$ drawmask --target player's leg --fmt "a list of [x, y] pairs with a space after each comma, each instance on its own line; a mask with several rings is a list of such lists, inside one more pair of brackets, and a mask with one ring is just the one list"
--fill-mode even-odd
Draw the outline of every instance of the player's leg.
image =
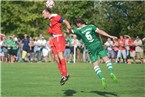
[[61, 61], [59, 59], [58, 53], [57, 49], [55, 45], [55, 39], [52, 39], [49, 43], [51, 46], [51, 48], [53, 52], [55, 60], [58, 66], [58, 68], [60, 72], [61, 76], [62, 76], [63, 73], [62, 68]]
[[108, 71], [109, 69], [110, 77], [114, 80], [112, 81], [117, 82], [117, 78], [113, 72], [113, 69], [112, 64], [108, 57], [106, 56], [107, 57], [103, 57], [103, 59], [107, 66]]
[[96, 73], [100, 79], [104, 78], [104, 77], [100, 68], [98, 64], [98, 61], [97, 61], [93, 63], [93, 66]]
[[105, 49], [103, 49], [98, 53], [101, 58], [102, 56], [102, 58], [106, 64], [110, 74], [110, 76], [113, 80], [113, 81], [117, 82], [117, 79], [113, 72], [113, 69], [112, 64], [110, 59], [108, 58], [107, 53]]
[[[60, 52], [58, 54], [55, 54], [55, 59], [58, 65], [58, 68], [59, 68], [62, 78], [61, 78], [60, 83], [61, 85], [64, 85], [65, 83], [68, 79], [69, 77], [68, 73], [67, 74], [66, 63], [64, 62], [64, 59], [60, 59]], [[63, 63], [63, 64], [62, 64]], [[65, 64], [65, 65], [64, 65]]]
[[67, 76], [68, 74], [66, 66], [66, 61], [63, 55], [63, 52], [59, 52], [58, 55], [60, 61], [62, 66], [63, 76]]
[[98, 56], [93, 52], [92, 53], [88, 53], [90, 54], [90, 58], [93, 64], [94, 69], [99, 78], [101, 79], [102, 83], [104, 89], [108, 88], [107, 87], [106, 79], [105, 79], [99, 66]]
[[58, 66], [58, 68], [60, 72], [60, 73], [62, 77], [63, 71], [62, 70], [62, 66], [58, 56], [57, 54], [53, 55], [55, 56], [55, 59]]
[[[65, 37], [63, 36], [59, 36], [61, 37], [57, 37], [57, 44], [56, 48], [58, 52], [58, 56], [60, 60], [62, 65], [63, 75], [63, 76], [67, 76], [68, 74], [66, 66], [66, 62], [63, 52], [64, 54], [65, 48]], [[59, 45], [58, 46], [58, 44], [59, 44]]]
[[64, 85], [67, 80], [68, 80], [69, 76], [67, 70], [66, 63], [65, 59], [63, 55], [63, 52], [59, 52], [58, 54], [62, 68], [62, 77], [60, 81], [60, 84], [63, 85]]
[[58, 55], [59, 54], [55, 54], [55, 59], [58, 65], [58, 67], [62, 77], [60, 81], [60, 84], [63, 85], [64, 85], [67, 80], [68, 80], [69, 76], [64, 76], [64, 75], [66, 72], [67, 71], [63, 69], [65, 68], [62, 64], [62, 59], [61, 61]]
[[99, 78], [102, 80], [102, 84], [105, 90], [107, 87], [107, 85], [106, 80], [103, 75], [101, 70], [98, 64], [98, 61], [97, 61], [93, 63], [94, 69]]
[[65, 60], [63, 52], [65, 51], [65, 40], [64, 36], [59, 36], [61, 37], [57, 37], [55, 41], [55, 46], [58, 53], [58, 57], [60, 61], [62, 68], [62, 77], [61, 82], [60, 80], [61, 85], [66, 84], [64, 83], [68, 80], [69, 76], [67, 70], [66, 64], [66, 60]]
[[57, 46], [56, 48], [57, 44], [57, 40], [56, 42], [57, 38], [54, 38], [49, 41], [49, 45], [50, 45], [54, 55], [54, 58], [58, 66], [58, 68], [60, 72], [60, 73], [62, 77], [63, 71], [62, 70], [62, 66], [58, 55]]

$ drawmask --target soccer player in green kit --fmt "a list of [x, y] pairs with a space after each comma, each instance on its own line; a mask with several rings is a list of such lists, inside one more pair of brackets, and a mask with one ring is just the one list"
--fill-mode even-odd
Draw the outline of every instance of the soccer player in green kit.
[[92, 64], [93, 62], [94, 69], [99, 78], [101, 79], [102, 83], [102, 84], [105, 90], [107, 87], [107, 85], [105, 77], [103, 75], [99, 66], [98, 56], [100, 56], [104, 61], [107, 65], [108, 71], [109, 69], [110, 76], [113, 80], [113, 81], [117, 82], [117, 79], [113, 72], [112, 65], [112, 64], [107, 55], [107, 53], [105, 49], [100, 41], [97, 36], [97, 34], [101, 34], [101, 35], [115, 39], [117, 37], [113, 36], [112, 36], [108, 34], [102, 30], [98, 29], [96, 26], [92, 25], [86, 25], [86, 24], [83, 20], [78, 18], [77, 20], [76, 18], [76, 23], [78, 27], [79, 28], [72, 30], [67, 31], [77, 35], [78, 37], [82, 39], [87, 49], [88, 49], [91, 60]]

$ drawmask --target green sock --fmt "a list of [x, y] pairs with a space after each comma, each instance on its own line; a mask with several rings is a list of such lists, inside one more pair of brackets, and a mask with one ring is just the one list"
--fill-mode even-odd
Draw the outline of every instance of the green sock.
[[94, 69], [96, 73], [100, 79], [104, 78], [104, 77], [99, 66], [95, 66]]
[[106, 62], [107, 66], [107, 67], [110, 73], [114, 73], [113, 72], [112, 64], [110, 60], [109, 60]]

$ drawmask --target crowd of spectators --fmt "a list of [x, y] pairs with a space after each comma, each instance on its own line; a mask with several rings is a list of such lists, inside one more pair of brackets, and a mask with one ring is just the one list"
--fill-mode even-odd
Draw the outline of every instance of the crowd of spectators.
[[144, 48], [143, 46], [145, 42], [145, 39], [142, 39], [142, 40], [138, 37], [140, 36], [136, 36], [136, 38], [134, 39], [127, 35], [123, 35], [125, 36], [120, 36], [119, 39], [110, 40], [112, 39], [108, 38], [108, 39], [104, 44], [105, 48], [106, 46], [107, 52], [107, 53], [109, 57], [112, 61], [114, 63], [118, 63], [122, 61], [125, 63], [126, 63], [130, 64], [130, 60], [132, 63], [136, 63], [136, 60], [140, 60], [140, 63], [143, 64], [144, 62], [143, 56], [144, 52]]
[[40, 37], [33, 37], [35, 38], [30, 37], [26, 34], [24, 34], [24, 38], [22, 39], [16, 37], [15, 35], [11, 36], [4, 36], [0, 38], [0, 60], [3, 62], [8, 62], [12, 63], [17, 62], [39, 62], [43, 61], [46, 62], [50, 61], [54, 61], [53, 55], [51, 50], [48, 44], [49, 40], [48, 42], [42, 35], [41, 33], [39, 36]]
[[[44, 38], [42, 34], [41, 34], [37, 37], [30, 37], [26, 34], [24, 34], [24, 38], [22, 39], [19, 38], [14, 35], [12, 36], [5, 36], [1, 34], [0, 37], [0, 61], [4, 62], [8, 62], [12, 63], [17, 62], [54, 62], [54, 56], [52, 51], [50, 48], [49, 43], [49, 39], [47, 40]], [[141, 40], [138, 36], [134, 39], [129, 36], [125, 35], [126, 36], [120, 36], [119, 39], [115, 39], [113, 40], [109, 38], [107, 40], [104, 44], [105, 49], [106, 48], [108, 56], [111, 60], [113, 63], [117, 63], [122, 62], [127, 63], [131, 61], [132, 63], [136, 63], [136, 60], [139, 60], [143, 65], [144, 61], [143, 56], [144, 52], [143, 45], [145, 43], [145, 39], [143, 39]], [[64, 53], [66, 60], [69, 63], [74, 61], [74, 53], [77, 53], [75, 54], [76, 58], [76, 62], [90, 62], [90, 58], [87, 50], [84, 45], [85, 44], [74, 35], [73, 34], [67, 35], [65, 33], [66, 41], [66, 49]]]

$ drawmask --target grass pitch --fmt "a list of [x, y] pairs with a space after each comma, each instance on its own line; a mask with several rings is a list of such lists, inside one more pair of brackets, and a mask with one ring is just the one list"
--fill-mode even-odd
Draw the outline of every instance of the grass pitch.
[[113, 83], [113, 82], [109, 76], [109, 74], [107, 68], [105, 64], [101, 64], [100, 67], [103, 73], [107, 80], [107, 84], [108, 86], [106, 90], [103, 89], [101, 81], [95, 73], [91, 64], [87, 63], [77, 63], [75, 64], [71, 63], [67, 65], [70, 76], [70, 78], [66, 83], [64, 86], [60, 86], [59, 82], [61, 78], [56, 64], [48, 63], [16, 63], [12, 64], [8, 63], [2, 63], [1, 68], [1, 83], [2, 89], [1, 87], [2, 92], [1, 93], [2, 97], [71, 97], [123, 97], [145, 97], [145, 67], [144, 69], [145, 64], [133, 64], [129, 65], [125, 64], [117, 64], [113, 65], [114, 71], [114, 72], [118, 78], [119, 83]]

